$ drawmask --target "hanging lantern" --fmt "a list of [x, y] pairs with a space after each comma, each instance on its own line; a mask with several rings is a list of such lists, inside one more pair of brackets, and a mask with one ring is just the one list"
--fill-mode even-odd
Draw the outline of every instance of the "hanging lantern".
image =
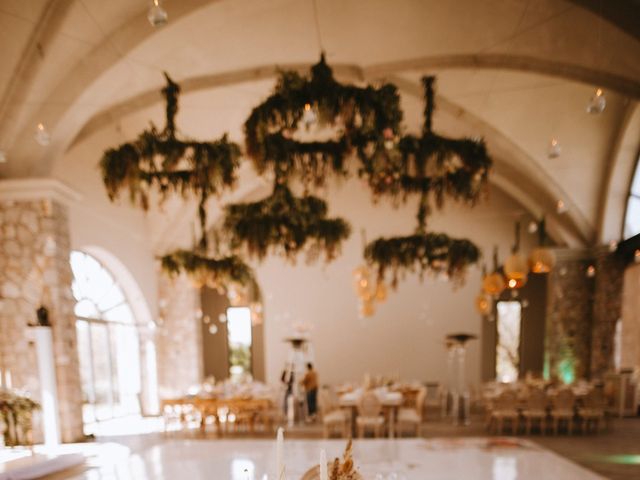
[[489, 315], [492, 309], [492, 301], [490, 297], [481, 291], [476, 298], [475, 303], [476, 308], [479, 313], [484, 316]]
[[537, 229], [539, 233], [539, 246], [533, 249], [529, 257], [529, 265], [532, 273], [549, 273], [554, 267], [556, 263], [556, 257], [554, 252], [544, 246], [546, 237], [544, 216], [540, 221]]
[[504, 277], [498, 270], [498, 254], [497, 247], [494, 247], [494, 272], [488, 275], [484, 275], [482, 282], [482, 288], [485, 293], [493, 297], [497, 297], [504, 291], [507, 286]]
[[529, 268], [527, 260], [523, 255], [519, 253], [520, 243], [520, 222], [516, 222], [515, 227], [515, 243], [512, 250], [512, 254], [504, 263], [504, 272], [507, 279], [507, 285], [511, 288], [520, 288], [526, 284], [528, 276]]
[[385, 281], [379, 280], [376, 286], [375, 296], [375, 300], [380, 303], [386, 301], [387, 297], [387, 288], [384, 282]]
[[504, 262], [504, 270], [507, 281], [510, 287], [510, 280], [514, 280], [517, 282], [522, 282], [526, 283], [529, 269], [527, 259], [522, 254], [515, 252]]
[[495, 272], [488, 275], [483, 279], [482, 286], [485, 293], [491, 296], [496, 297], [500, 295], [505, 289], [506, 285], [504, 277], [499, 272]]
[[556, 262], [556, 258], [554, 252], [549, 249], [542, 247], [536, 247], [531, 253], [529, 259], [530, 268], [533, 273], [549, 273], [554, 267]]

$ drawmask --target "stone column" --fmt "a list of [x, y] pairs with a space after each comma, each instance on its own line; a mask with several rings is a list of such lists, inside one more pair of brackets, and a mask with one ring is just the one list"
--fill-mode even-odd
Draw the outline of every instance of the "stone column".
[[159, 303], [160, 317], [158, 321], [157, 344], [158, 381], [160, 398], [168, 398], [186, 393], [189, 387], [202, 383], [203, 378], [203, 368], [201, 328], [200, 324], [202, 316], [199, 289], [195, 288], [185, 275], [171, 280], [159, 272]]
[[596, 270], [594, 298], [593, 307], [592, 343], [591, 354], [591, 377], [601, 377], [605, 372], [613, 370], [614, 342], [616, 324], [622, 315], [622, 297], [625, 267], [626, 263], [623, 257], [612, 253], [607, 249], [603, 248], [598, 250], [595, 255], [595, 266]]
[[[62, 441], [76, 441], [82, 437], [82, 396], [76, 340], [75, 319], [73, 314], [74, 302], [71, 290], [72, 276], [69, 261], [70, 246], [67, 207], [47, 194], [47, 189], [32, 185], [27, 196], [21, 188], [16, 188], [17, 181], [4, 181], [0, 187], [0, 333], [0, 368], [11, 372], [13, 386], [35, 392], [39, 391], [37, 367], [33, 345], [29, 344], [28, 325], [37, 323], [36, 310], [41, 306], [47, 307], [53, 335], [55, 364], [58, 384], [59, 418]], [[43, 195], [42, 199], [33, 199], [36, 193]], [[46, 187], [51, 187], [51, 182], [44, 182]], [[38, 435], [36, 424], [36, 440]]]
[[557, 264], [548, 277], [547, 309], [545, 335], [545, 374], [552, 378], [557, 378], [567, 383], [588, 376], [590, 367], [594, 284], [595, 279], [587, 275], [587, 269], [593, 263], [590, 253], [586, 251], [556, 250]]

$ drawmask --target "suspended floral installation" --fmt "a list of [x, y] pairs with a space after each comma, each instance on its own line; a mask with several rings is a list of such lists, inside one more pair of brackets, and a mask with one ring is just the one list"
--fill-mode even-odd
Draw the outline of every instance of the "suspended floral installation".
[[304, 247], [312, 259], [324, 250], [327, 262], [332, 260], [336, 255], [343, 239], [347, 238], [350, 232], [350, 227], [347, 222], [340, 218], [332, 219], [327, 218], [327, 205], [325, 201], [313, 196], [296, 197], [286, 185], [276, 185], [272, 195], [260, 201], [227, 205], [223, 228], [228, 233], [232, 249], [245, 247], [248, 254], [262, 260], [271, 249], [275, 250], [280, 249], [284, 256], [291, 259]]
[[487, 183], [488, 173], [492, 163], [482, 140], [462, 139], [452, 139], [435, 134], [432, 129], [432, 118], [435, 106], [434, 102], [433, 77], [424, 77], [423, 81], [426, 105], [424, 114], [425, 119], [421, 138], [409, 135], [396, 140], [391, 131], [386, 132], [386, 141], [379, 145], [364, 144], [357, 150], [363, 165], [360, 173], [367, 181], [376, 197], [386, 195], [405, 200], [416, 193], [420, 198], [417, 219], [418, 225], [414, 235], [376, 239], [365, 248], [365, 257], [369, 263], [377, 266], [378, 276], [382, 280], [389, 269], [392, 273], [391, 286], [397, 286], [399, 274], [418, 271], [422, 279], [424, 273], [444, 274], [458, 283], [463, 281], [467, 267], [480, 259], [480, 250], [468, 239], [454, 239], [443, 233], [427, 233], [426, 220], [434, 206], [441, 208], [446, 196], [473, 206], [480, 199]]
[[188, 274], [193, 280], [195, 285], [199, 287], [205, 286], [219, 290], [224, 290], [232, 286], [242, 286], [250, 292], [250, 298], [258, 300], [262, 297], [252, 269], [238, 256], [233, 255], [217, 259], [204, 256], [189, 250], [177, 250], [161, 257], [162, 269], [170, 276], [174, 277], [182, 273]]
[[[131, 201], [138, 204], [146, 211], [149, 207], [149, 196], [152, 189], [158, 191], [162, 200], [170, 193], [178, 193], [184, 196], [193, 195], [199, 199], [198, 214], [202, 233], [206, 229], [206, 203], [209, 197], [231, 188], [235, 185], [240, 156], [240, 147], [227, 139], [226, 135], [214, 142], [200, 142], [192, 140], [182, 140], [177, 137], [175, 118], [178, 111], [178, 99], [181, 88], [165, 73], [167, 85], [161, 90], [166, 102], [166, 126], [160, 131], [152, 123], [150, 129], [143, 131], [135, 141], [122, 144], [118, 147], [109, 149], [105, 152], [100, 163], [103, 180], [110, 199], [115, 200], [123, 190], [128, 190]], [[202, 234], [202, 241], [206, 247], [206, 235]]]
[[[322, 186], [331, 175], [342, 176], [347, 174], [346, 159], [356, 147], [370, 141], [381, 142], [386, 129], [397, 131], [402, 117], [397, 90], [393, 85], [386, 84], [378, 88], [368, 87], [364, 88], [338, 83], [322, 55], [319, 63], [312, 67], [310, 77], [304, 77], [295, 72], [283, 72], [272, 95], [254, 109], [245, 123], [246, 152], [259, 174], [273, 171], [274, 187], [271, 196], [257, 202], [227, 205], [224, 226], [234, 248], [244, 248], [248, 254], [262, 259], [270, 250], [292, 259], [303, 249], [311, 249], [311, 260], [324, 250], [326, 261], [334, 259], [342, 241], [350, 235], [350, 226], [344, 219], [327, 219], [327, 205], [325, 201], [308, 193], [311, 188]], [[316, 129], [326, 129], [332, 134], [328, 140], [305, 141], [299, 138], [301, 130], [309, 130], [312, 126]], [[304, 187], [304, 194], [301, 198], [294, 195], [289, 185], [293, 178], [301, 181]]]
[[492, 163], [483, 140], [467, 139], [452, 139], [439, 135], [432, 130], [432, 119], [435, 108], [434, 89], [435, 77], [423, 77], [426, 107], [424, 113], [425, 119], [421, 136], [406, 135], [398, 139], [389, 129], [385, 133], [385, 142], [381, 145], [362, 144], [358, 151], [362, 164], [360, 175], [366, 179], [375, 197], [386, 195], [406, 200], [408, 196], [416, 194], [420, 197], [420, 207], [418, 217], [419, 225], [424, 225], [426, 217], [430, 214], [434, 205], [439, 208], [443, 207], [445, 196], [472, 206], [476, 204], [486, 190], [488, 175]]
[[235, 185], [240, 156], [240, 147], [227, 139], [226, 135], [214, 142], [200, 142], [178, 139], [175, 119], [178, 109], [179, 86], [165, 73], [167, 84], [162, 91], [166, 104], [166, 123], [164, 129], [158, 130], [153, 124], [134, 141], [106, 150], [100, 163], [104, 183], [110, 199], [115, 200], [123, 190], [128, 190], [130, 199], [145, 210], [149, 209], [149, 196], [152, 190], [158, 192], [162, 201], [170, 194], [191, 195], [198, 198], [198, 214], [201, 236], [193, 250], [178, 250], [161, 257], [161, 268], [172, 277], [182, 273], [189, 275], [196, 287], [208, 286], [220, 289], [236, 284], [249, 291], [252, 299], [259, 300], [260, 293], [251, 268], [236, 256], [210, 258], [206, 231], [207, 215], [207, 201], [211, 195], [217, 195]]

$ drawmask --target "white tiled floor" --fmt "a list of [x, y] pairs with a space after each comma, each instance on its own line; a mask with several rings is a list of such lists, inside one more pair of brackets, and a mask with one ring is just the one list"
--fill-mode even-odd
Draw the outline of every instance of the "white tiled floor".
[[[370, 440], [356, 441], [354, 447], [354, 459], [365, 479], [447, 480], [452, 479], [530, 480], [552, 479], [557, 480], [571, 479], [592, 480], [600, 477], [530, 442], [514, 439], [436, 439]], [[73, 480], [145, 480], [149, 479], [184, 480], [262, 480], [267, 473], [272, 480], [275, 467], [275, 442], [267, 440], [182, 440], [176, 439], [161, 442], [135, 453], [115, 444], [103, 444], [89, 461], [93, 467]], [[296, 480], [318, 461], [320, 448], [325, 448], [329, 459], [342, 454], [346, 442], [339, 440], [285, 440], [285, 459], [288, 480]]]

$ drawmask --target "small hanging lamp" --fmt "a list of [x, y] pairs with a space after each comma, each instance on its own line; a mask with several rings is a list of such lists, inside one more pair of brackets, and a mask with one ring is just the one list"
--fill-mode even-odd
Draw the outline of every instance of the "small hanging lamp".
[[520, 245], [520, 222], [516, 222], [515, 227], [515, 242], [512, 251], [512, 255], [504, 262], [504, 272], [507, 279], [507, 286], [512, 289], [522, 287], [527, 283], [529, 268], [527, 260], [519, 251]]
[[484, 292], [494, 298], [499, 296], [506, 288], [506, 283], [503, 275], [499, 272], [498, 263], [498, 248], [497, 245], [494, 249], [493, 261], [494, 259], [494, 269], [492, 273], [483, 277], [482, 286]]
[[539, 246], [533, 249], [529, 257], [529, 265], [532, 273], [549, 273], [554, 267], [556, 263], [556, 257], [554, 252], [548, 248], [545, 247], [546, 236], [545, 227], [545, 218], [543, 217], [540, 221], [538, 226], [539, 238]]

